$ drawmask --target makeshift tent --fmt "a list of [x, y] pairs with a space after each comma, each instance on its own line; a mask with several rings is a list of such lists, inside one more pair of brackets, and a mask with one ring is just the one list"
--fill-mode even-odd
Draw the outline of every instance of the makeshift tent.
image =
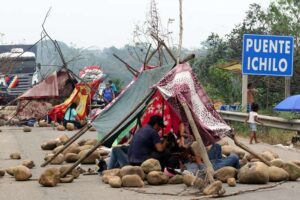
[[18, 97], [17, 115], [19, 119], [24, 120], [28, 119], [33, 118], [39, 119], [45, 117], [50, 109], [55, 105], [62, 102], [66, 97], [70, 95], [74, 87], [74, 83], [76, 80], [71, 78], [67, 72], [63, 70], [59, 70], [61, 71], [55, 72], [47, 77], [42, 81], [25, 92], [25, 93]]
[[63, 120], [65, 112], [72, 103], [76, 103], [77, 105], [76, 112], [77, 110], [78, 117], [80, 120], [84, 120], [87, 115], [88, 111], [88, 108], [90, 104], [91, 99], [97, 90], [101, 81], [102, 80], [96, 80], [87, 84], [83, 83], [80, 83], [76, 84], [75, 88], [69, 98], [65, 100], [62, 104], [56, 106], [51, 110], [49, 112], [49, 116], [53, 121], [62, 120]]
[[[142, 116], [142, 112], [152, 99], [154, 94], [153, 91], [157, 89], [170, 106], [172, 110], [183, 123], [188, 127], [188, 123], [186, 117], [180, 104], [180, 100], [186, 102], [192, 113], [198, 129], [200, 131], [204, 144], [208, 145], [216, 141], [231, 131], [231, 128], [223, 121], [221, 117], [214, 109], [210, 100], [193, 73], [192, 70], [188, 64], [181, 64], [172, 69], [171, 65], [164, 66], [157, 68], [142, 71], [138, 78], [114, 104], [114, 105], [103, 112], [94, 120], [92, 124], [97, 130], [99, 134], [103, 137], [110, 133], [110, 137], [104, 141], [104, 145], [111, 146], [114, 141], [128, 125], [138, 118]], [[147, 99], [146, 103], [140, 104], [145, 98]], [[120, 124], [120, 125], [114, 132], [115, 126]]]

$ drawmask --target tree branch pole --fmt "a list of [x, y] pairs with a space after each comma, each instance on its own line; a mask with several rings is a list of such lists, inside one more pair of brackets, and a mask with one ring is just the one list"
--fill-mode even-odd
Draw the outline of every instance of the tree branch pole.
[[150, 51], [152, 45], [150, 43], [146, 53], [144, 60], [144, 67], [146, 67], [148, 58], [148, 55]]
[[168, 53], [176, 64], [177, 61], [175, 57], [171, 51], [167, 46], [164, 41], [157, 37], [153, 34], [150, 35], [162, 45], [165, 47]]
[[138, 76], [137, 75], [139, 72], [137, 70], [132, 67], [122, 59], [115, 54], [113, 54], [113, 56], [123, 63], [134, 76]]
[[91, 124], [88, 124], [86, 125], [70, 138], [69, 139], [64, 145], [64, 147], [58, 151], [48, 160], [44, 162], [41, 166], [41, 167], [45, 167], [47, 165], [53, 160], [61, 153], [66, 149], [80, 137], [88, 131], [92, 126]]
[[234, 142], [236, 146], [240, 147], [241, 148], [257, 158], [262, 162], [266, 164], [267, 166], [271, 166], [271, 163], [267, 160], [265, 159], [254, 151], [244, 144], [238, 141], [235, 135], [231, 136], [233, 137], [230, 137]]
[[193, 133], [197, 142], [198, 148], [200, 149], [200, 153], [204, 163], [206, 165], [207, 169], [207, 174], [210, 184], [214, 182], [214, 177], [213, 179], [214, 171], [213, 167], [210, 161], [205, 147], [199, 132], [195, 122], [193, 118], [192, 114], [188, 106], [185, 102], [180, 102], [184, 110], [187, 117]]
[[157, 51], [158, 53], [159, 47], [160, 49], [161, 44], [159, 43], [157, 48], [153, 51], [151, 53], [147, 59], [145, 65], [146, 66], [147, 66], [151, 59], [155, 54]]
[[152, 90], [144, 99], [142, 99], [140, 103], [134, 107], [134, 109], [120, 122], [105, 136], [99, 141], [98, 141], [96, 145], [91, 149], [82, 157], [62, 174], [61, 173], [61, 177], [64, 177], [70, 172], [77, 166], [80, 164], [98, 148], [110, 138], [113, 134], [128, 118], [137, 110], [153, 95], [156, 90]]
[[182, 64], [187, 62], [195, 58], [195, 54], [191, 54], [189, 55], [183, 59], [179, 61], [181, 62], [178, 63]]
[[177, 62], [175, 63], [179, 64], [180, 62], [180, 58], [182, 45], [183, 33], [183, 24], [182, 9], [182, 0], [179, 0], [179, 40], [178, 49]]

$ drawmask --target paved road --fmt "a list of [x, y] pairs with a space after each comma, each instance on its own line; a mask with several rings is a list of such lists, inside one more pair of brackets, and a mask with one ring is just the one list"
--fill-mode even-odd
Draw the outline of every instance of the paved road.
[[[91, 200], [108, 199], [112, 200], [141, 199], [145, 200], [162, 199], [190, 199], [195, 198], [195, 195], [181, 196], [162, 195], [144, 194], [133, 191], [129, 191], [125, 189], [113, 189], [102, 183], [100, 177], [96, 175], [85, 176], [81, 176], [71, 184], [60, 184], [56, 187], [52, 188], [41, 187], [37, 181], [39, 175], [44, 169], [39, 167], [46, 152], [40, 149], [40, 144], [44, 141], [55, 138], [63, 132], [54, 131], [50, 128], [34, 128], [32, 132], [24, 134], [21, 128], [13, 128], [3, 127], [0, 136], [0, 168], [6, 168], [12, 166], [18, 165], [21, 161], [9, 159], [9, 154], [15, 151], [20, 151], [22, 154], [22, 159], [33, 159], [37, 166], [32, 170], [33, 176], [31, 181], [23, 182], [17, 182], [7, 174], [2, 178], [0, 178], [0, 200], [4, 199], [11, 200], [25, 200], [23, 199], [37, 200], [41, 199], [46, 200], [64, 200], [68, 199], [77, 200], [82, 199]], [[269, 199], [275, 200], [288, 199], [295, 200], [300, 198], [300, 181], [295, 182], [289, 182], [271, 189], [230, 197], [226, 199], [262, 200]], [[261, 151], [267, 149], [275, 150], [284, 160], [300, 160], [300, 152], [288, 151], [265, 144], [258, 144], [251, 147], [257, 151]], [[168, 185], [156, 187], [147, 186], [139, 190], [151, 193], [166, 193], [175, 194], [185, 189], [185, 185]], [[257, 185], [239, 185], [234, 188], [228, 188], [224, 185], [228, 193], [240, 190], [258, 187]], [[96, 138], [95, 132], [88, 132], [83, 138]], [[192, 189], [188, 189], [181, 194], [188, 194], [196, 191]], [[71, 136], [74, 132], [65, 132], [63, 133]], [[83, 168], [94, 167], [86, 164]]]

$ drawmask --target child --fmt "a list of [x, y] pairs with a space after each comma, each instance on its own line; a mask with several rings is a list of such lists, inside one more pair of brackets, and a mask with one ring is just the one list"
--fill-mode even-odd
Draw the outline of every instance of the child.
[[258, 104], [254, 103], [251, 106], [251, 110], [248, 117], [245, 122], [247, 122], [249, 123], [250, 131], [251, 131], [250, 136], [250, 142], [249, 142], [251, 145], [254, 138], [255, 143], [260, 143], [257, 140], [256, 134], [257, 128], [256, 123], [260, 123], [262, 125], [264, 124], [258, 120], [258, 116], [257, 111], [258, 113], [259, 108]]

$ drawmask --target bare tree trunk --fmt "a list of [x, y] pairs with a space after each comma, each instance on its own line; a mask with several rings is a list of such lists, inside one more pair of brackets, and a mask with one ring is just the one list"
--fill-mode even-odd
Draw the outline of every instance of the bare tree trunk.
[[182, 12], [182, 0], [179, 0], [179, 21], [180, 19], [179, 24], [179, 40], [178, 49], [177, 64], [179, 64], [180, 60], [181, 51], [182, 45], [183, 29], [183, 25]]

